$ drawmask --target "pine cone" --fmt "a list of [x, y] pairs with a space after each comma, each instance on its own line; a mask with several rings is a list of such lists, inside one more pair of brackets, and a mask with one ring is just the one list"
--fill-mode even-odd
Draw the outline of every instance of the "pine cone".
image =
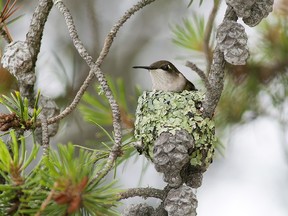
[[17, 80], [26, 84], [27, 85], [33, 85], [35, 82], [36, 78], [35, 73], [31, 73], [30, 71], [33, 65], [32, 57], [32, 53], [30, 51], [28, 46], [26, 42], [21, 41], [17, 41], [11, 43], [7, 46], [3, 55], [2, 60], [3, 67], [7, 69], [11, 74], [15, 76]]
[[250, 25], [248, 26], [253, 27], [260, 23], [263, 18], [267, 17], [271, 11], [272, 13], [274, 0], [226, 0], [226, 3], [230, 5], [234, 10], [236, 13], [238, 17], [242, 17], [245, 24]]
[[220, 49], [224, 54], [224, 56], [225, 60], [231, 64], [236, 65], [244, 65], [249, 56], [249, 51], [247, 46], [247, 42], [248, 38], [244, 28], [242, 25], [234, 21], [226, 20], [219, 27], [217, 31], [217, 35], [216, 38]]
[[150, 206], [145, 203], [141, 203], [139, 204], [133, 204], [125, 208], [123, 213], [122, 216], [149, 216], [153, 215], [154, 211], [154, 208]]
[[251, 9], [254, 4], [257, 1], [255, 0], [226, 0], [226, 3], [231, 6], [234, 10], [238, 17], [246, 18], [250, 16], [251, 16]]
[[182, 186], [176, 189], [171, 189], [168, 194], [164, 202], [164, 207], [167, 212], [168, 212], [168, 216], [195, 216], [197, 215], [196, 210], [198, 203], [195, 194], [193, 193], [193, 189], [185, 185]]
[[153, 162], [157, 171], [164, 174], [164, 181], [168, 183], [171, 187], [176, 187], [182, 184], [182, 179], [180, 175], [180, 172], [185, 164], [189, 163], [190, 158], [189, 151], [194, 147], [193, 137], [185, 131], [176, 131], [175, 136], [167, 132], [162, 133], [155, 142], [154, 146], [154, 150], [153, 154], [154, 154]]
[[262, 20], [264, 18], [268, 16], [271, 11], [272, 13], [274, 0], [261, 0], [263, 1], [259, 1], [255, 2], [255, 3], [251, 9], [251, 16], [247, 17], [248, 18], [243, 18], [244, 23], [250, 26], [251, 27], [258, 25]]

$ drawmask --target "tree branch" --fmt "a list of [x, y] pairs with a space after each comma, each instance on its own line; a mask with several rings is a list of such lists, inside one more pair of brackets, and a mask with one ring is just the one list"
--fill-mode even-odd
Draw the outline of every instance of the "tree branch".
[[126, 199], [137, 196], [144, 197], [142, 198], [146, 199], [150, 197], [158, 198], [159, 199], [164, 200], [167, 195], [167, 191], [164, 190], [147, 187], [148, 188], [131, 188], [126, 191], [119, 193], [119, 198], [118, 200]]
[[70, 36], [75, 47], [79, 54], [89, 67], [93, 67], [94, 65], [93, 61], [93, 57], [89, 54], [83, 43], [80, 39], [77, 32], [73, 19], [73, 18], [69, 10], [63, 2], [64, 1], [55, 1], [55, 6], [62, 14], [65, 20], [69, 33]]
[[[220, 50], [218, 45], [217, 44], [213, 53], [213, 63], [212, 63], [208, 78], [210, 86], [211, 86], [210, 90], [206, 92], [205, 98], [203, 104], [203, 110], [204, 108], [203, 116], [208, 118], [212, 118], [214, 114], [214, 112], [219, 101], [223, 90], [224, 84], [224, 70], [226, 61], [224, 60], [224, 56], [222, 52]], [[238, 19], [237, 18], [236, 14], [231, 6], [227, 6], [226, 12], [225, 15], [223, 22], [226, 20], [232, 20], [236, 21]]]
[[29, 29], [27, 34], [26, 35], [26, 41], [33, 51], [34, 56], [33, 61], [34, 65], [36, 63], [37, 57], [40, 50], [42, 36], [43, 36], [44, 27], [47, 20], [49, 14], [52, 8], [53, 4], [52, 0], [39, 0], [39, 3], [34, 12], [31, 20]]
[[211, 87], [209, 91], [206, 92], [205, 98], [203, 104], [203, 110], [204, 108], [203, 116], [205, 117], [212, 118], [217, 105], [222, 93], [224, 85], [224, 74], [225, 62], [223, 53], [220, 50], [218, 46], [216, 46], [216, 47], [213, 54], [213, 63], [212, 63], [208, 79]]
[[[31, 68], [29, 73], [34, 74], [35, 74], [35, 67], [38, 55], [40, 51], [41, 43], [42, 38], [45, 24], [47, 20], [49, 14], [53, 5], [53, 4], [52, 0], [39, 0], [39, 3], [34, 12], [31, 20], [29, 29], [27, 34], [26, 35], [26, 42], [30, 51], [31, 55]], [[30, 104], [34, 104], [34, 82], [32, 86], [31, 84], [27, 85], [24, 83], [19, 83], [19, 86], [22, 97], [27, 97], [29, 100]]]

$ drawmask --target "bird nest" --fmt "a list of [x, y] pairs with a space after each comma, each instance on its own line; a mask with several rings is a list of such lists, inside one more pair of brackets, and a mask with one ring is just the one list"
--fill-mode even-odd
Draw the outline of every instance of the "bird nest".
[[203, 109], [202, 102], [204, 98], [204, 94], [199, 91], [186, 91], [180, 92], [182, 93], [158, 91], [146, 91], [138, 98], [138, 106], [136, 111], [135, 132], [135, 137], [139, 144], [137, 149], [140, 153], [144, 153], [149, 159], [153, 160], [154, 143], [161, 133], [168, 132], [175, 135], [177, 131], [185, 130], [191, 135], [194, 143], [192, 150], [188, 152], [190, 160], [190, 164], [194, 167], [200, 168], [206, 170], [210, 163], [211, 163], [214, 152], [215, 130], [214, 122], [208, 118], [203, 118], [202, 113]]

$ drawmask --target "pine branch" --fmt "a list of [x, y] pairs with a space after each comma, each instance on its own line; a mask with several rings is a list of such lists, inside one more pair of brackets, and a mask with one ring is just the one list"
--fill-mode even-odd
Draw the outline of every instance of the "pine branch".
[[[52, 0], [39, 0], [39, 3], [34, 12], [31, 20], [28, 32], [26, 35], [26, 42], [30, 51], [32, 64], [31, 63], [30, 71], [26, 71], [28, 72], [26, 73], [35, 74], [35, 68], [38, 55], [40, 51], [41, 43], [42, 38], [45, 24], [47, 20], [49, 14], [51, 10], [53, 5]], [[26, 83], [19, 83], [19, 86], [22, 97], [27, 97], [29, 100], [30, 104], [34, 104], [34, 83], [32, 84], [27, 85]]]
[[8, 42], [6, 43], [10, 43], [12, 42], [12, 38], [7, 27], [7, 25], [6, 20], [14, 14], [18, 9], [18, 7], [15, 7], [17, 0], [13, 0], [15, 1], [9, 6], [11, 0], [7, 0], [1, 12], [0, 17], [0, 35]]
[[39, 3], [34, 12], [31, 20], [28, 32], [26, 36], [26, 42], [29, 44], [30, 48], [34, 50], [33, 62], [33, 66], [35, 66], [34, 64], [36, 63], [37, 57], [40, 50], [42, 37], [43, 35], [44, 27], [47, 20], [49, 14], [52, 8], [53, 4], [52, 0], [39, 0]]
[[124, 192], [119, 193], [119, 200], [126, 199], [133, 197], [139, 196], [145, 199], [149, 198], [150, 197], [158, 198], [159, 199], [164, 200], [167, 195], [167, 191], [164, 190], [147, 187], [148, 188], [131, 188]]
[[[224, 57], [223, 52], [221, 52], [218, 45], [217, 44], [213, 53], [213, 60], [209, 74], [208, 79], [211, 87], [209, 91], [207, 91], [203, 104], [204, 111], [203, 114], [204, 117], [212, 118], [214, 114], [214, 112], [219, 101], [223, 90], [224, 84], [224, 70], [226, 61], [225, 61]], [[225, 15], [223, 22], [226, 20], [232, 20], [236, 21], [238, 18], [236, 14], [231, 6], [227, 6], [226, 12]]]

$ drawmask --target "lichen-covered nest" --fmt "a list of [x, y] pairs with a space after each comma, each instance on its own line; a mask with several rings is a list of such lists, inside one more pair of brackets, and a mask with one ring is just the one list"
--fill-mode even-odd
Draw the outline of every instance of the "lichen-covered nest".
[[212, 161], [214, 150], [215, 131], [214, 122], [208, 118], [204, 119], [202, 116], [202, 102], [204, 98], [203, 92], [195, 91], [186, 91], [186, 90], [180, 93], [159, 91], [146, 91], [138, 98], [138, 106], [136, 111], [135, 132], [135, 137], [137, 141], [141, 142], [141, 151], [149, 158], [153, 160], [153, 145], [158, 136], [163, 132], [169, 132], [173, 134], [178, 130], [185, 130], [194, 137], [194, 147], [192, 152], [190, 152], [190, 159], [191, 165], [202, 169], [206, 169]]

